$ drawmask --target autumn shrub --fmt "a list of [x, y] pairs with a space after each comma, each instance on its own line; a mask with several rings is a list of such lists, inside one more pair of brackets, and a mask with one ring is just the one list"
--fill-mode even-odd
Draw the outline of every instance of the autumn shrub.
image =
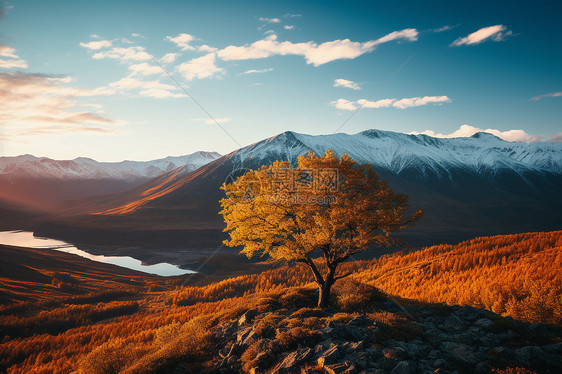
[[131, 364], [145, 352], [145, 351], [131, 344], [127, 344], [124, 340], [120, 339], [118, 340], [112, 340], [101, 345], [95, 349], [83, 358], [79, 365], [79, 373], [84, 374], [116, 374], [121, 372], [126, 367]]
[[[151, 351], [132, 365], [121, 371], [125, 374], [162, 373], [168, 373], [172, 371], [178, 371], [188, 373], [199, 373], [211, 356], [214, 346], [209, 324], [211, 319], [209, 316], [201, 316], [193, 319], [177, 328], [175, 337], [166, 344], [161, 346], [153, 344]], [[157, 338], [156, 342], [160, 343], [165, 336], [174, 337], [169, 333], [177, 327], [171, 327], [171, 331], [163, 331], [161, 336]]]
[[392, 340], [411, 341], [423, 335], [424, 331], [423, 327], [412, 322], [404, 315], [384, 311], [367, 314], [368, 318], [380, 325], [381, 325], [381, 329], [379, 337], [383, 340]]
[[241, 361], [244, 372], [250, 372], [251, 368], [256, 368], [259, 370], [265, 369], [268, 365], [268, 357], [270, 359], [273, 348], [271, 340], [267, 339], [262, 339], [255, 342], [249, 346], [241, 356], [240, 361]]
[[342, 310], [350, 312], [373, 310], [372, 309], [377, 303], [386, 300], [386, 295], [375, 287], [352, 279], [344, 281], [336, 287], [336, 295], [337, 306]]
[[324, 327], [325, 323], [318, 317], [309, 317], [304, 319], [296, 318], [291, 318], [287, 320], [286, 328], [302, 327], [306, 329], [313, 330], [317, 330]]
[[265, 316], [255, 324], [253, 330], [255, 334], [258, 338], [269, 338], [274, 337], [278, 326], [283, 317], [276, 314], [270, 314]]
[[282, 347], [286, 349], [292, 349], [297, 347], [299, 343], [306, 345], [311, 345], [318, 341], [319, 335], [317, 332], [300, 326], [296, 326], [298, 327], [291, 328], [285, 331], [280, 331], [275, 335]]
[[354, 318], [360, 315], [356, 313], [352, 314], [353, 313], [338, 312], [329, 317], [327, 320], [329, 322], [341, 323], [344, 324], [350, 321]]
[[286, 293], [282, 294], [279, 299], [281, 306], [286, 308], [293, 309], [305, 307], [309, 307], [316, 304], [317, 294], [317, 290], [309, 288], [301, 287], [293, 287], [288, 289]]
[[292, 318], [300, 318], [300, 319], [308, 317], [323, 317], [327, 314], [321, 309], [313, 308], [305, 307], [307, 308], [302, 308], [294, 312], [289, 316]]

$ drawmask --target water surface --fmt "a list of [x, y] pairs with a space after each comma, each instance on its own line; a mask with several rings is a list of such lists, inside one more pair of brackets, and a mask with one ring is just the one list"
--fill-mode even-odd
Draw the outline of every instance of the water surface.
[[35, 237], [32, 232], [22, 231], [0, 231], [0, 244], [34, 248], [42, 248], [46, 250], [55, 250], [78, 255], [91, 260], [115, 265], [147, 273], [168, 276], [182, 275], [195, 272], [188, 270], [184, 270], [175, 265], [168, 263], [160, 263], [152, 265], [144, 265], [140, 260], [127, 256], [114, 256], [94, 255], [79, 249], [68, 243], [58, 240], [47, 238]]

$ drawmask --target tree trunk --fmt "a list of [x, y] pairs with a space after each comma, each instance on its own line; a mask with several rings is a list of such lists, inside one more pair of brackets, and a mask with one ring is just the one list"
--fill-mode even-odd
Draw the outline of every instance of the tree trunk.
[[333, 268], [329, 268], [329, 271], [323, 284], [319, 285], [319, 294], [318, 303], [317, 307], [323, 309], [329, 306], [329, 301], [331, 288], [334, 282], [335, 267]]

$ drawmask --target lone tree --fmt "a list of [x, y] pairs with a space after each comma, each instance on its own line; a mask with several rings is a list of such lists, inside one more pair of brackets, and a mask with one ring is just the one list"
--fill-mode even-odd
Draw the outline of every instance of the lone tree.
[[297, 261], [310, 267], [319, 288], [318, 308], [328, 307], [331, 287], [337, 280], [351, 274], [337, 274], [338, 265], [349, 259], [354, 254], [365, 251], [370, 244], [385, 246], [394, 242], [389, 233], [403, 230], [407, 226], [415, 223], [422, 215], [421, 211], [405, 217], [408, 198], [405, 194], [395, 193], [378, 176], [370, 165], [359, 165], [346, 154], [339, 158], [329, 149], [321, 158], [312, 153], [298, 158], [298, 165], [294, 167], [287, 161], [276, 161], [257, 170], [250, 170], [233, 181], [221, 187], [228, 196], [221, 200], [222, 214], [226, 223], [225, 231], [230, 233], [230, 239], [223, 242], [230, 247], [243, 246], [242, 253], [250, 258], [257, 254], [270, 257], [274, 260]]

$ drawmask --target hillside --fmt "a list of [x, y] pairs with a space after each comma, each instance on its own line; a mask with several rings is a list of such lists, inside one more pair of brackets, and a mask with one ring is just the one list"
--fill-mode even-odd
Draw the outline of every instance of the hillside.
[[204, 152], [200, 151], [192, 154], [147, 161], [100, 162], [87, 158], [77, 158], [73, 160], [54, 160], [49, 158], [26, 155], [14, 157], [0, 157], [0, 201], [4, 201], [22, 209], [30, 209], [42, 211], [50, 211], [66, 200], [88, 196], [112, 193], [133, 188], [161, 174], [181, 167], [186, 172], [190, 172], [222, 156], [215, 152]]
[[[190, 286], [174, 291], [139, 290], [125, 299], [118, 294], [100, 298], [56, 298], [48, 304], [22, 303], [0, 307], [0, 336], [8, 335], [0, 345], [0, 368], [8, 368], [6, 372], [68, 372], [80, 368], [82, 373], [139, 372], [247, 372], [255, 366], [258, 372], [293, 372], [305, 366], [309, 373], [355, 372], [378, 369], [382, 372], [403, 372], [456, 370], [461, 373], [486, 372], [491, 368], [522, 367], [545, 373], [559, 372], [562, 359], [562, 332], [559, 327], [562, 319], [559, 301], [562, 295], [559, 275], [562, 271], [562, 231], [478, 238], [455, 245], [434, 246], [415, 252], [386, 255], [376, 260], [343, 264], [341, 271], [356, 269], [352, 278], [337, 284], [332, 308], [323, 312], [313, 309], [316, 290], [310, 283], [311, 277], [301, 266], [281, 267], [258, 274], [239, 276], [203, 286]], [[401, 308], [377, 288], [397, 297]], [[531, 325], [517, 320], [550, 324]], [[448, 307], [441, 303], [466, 306]], [[492, 312], [515, 318], [504, 318]]]
[[60, 251], [9, 246], [0, 244], [0, 305], [23, 301], [39, 302], [53, 299], [106, 291], [123, 290], [136, 292], [152, 285], [165, 285], [166, 278], [135, 271], [114, 265], [91, 261], [82, 257]]
[[[427, 213], [415, 228], [406, 230], [404, 234], [411, 246], [421, 246], [465, 240], [480, 235], [504, 234], [518, 232], [557, 230], [562, 219], [562, 201], [559, 192], [562, 187], [562, 145], [558, 143], [533, 143], [507, 142], [489, 134], [479, 133], [467, 138], [440, 139], [424, 135], [410, 135], [386, 131], [368, 130], [354, 135], [340, 134], [317, 136], [286, 132], [240, 149], [216, 160], [191, 173], [168, 172], [137, 188], [119, 193], [73, 201], [72, 208], [35, 227], [43, 235], [74, 241], [80, 239], [95, 242], [101, 240], [93, 232], [97, 229], [110, 230], [109, 235], [127, 246], [143, 230], [177, 230], [182, 242], [193, 240], [194, 246], [212, 247], [222, 240], [223, 222], [219, 215], [218, 201], [225, 195], [219, 188], [232, 173], [236, 175], [246, 168], [254, 169], [277, 160], [287, 160], [294, 163], [298, 156], [311, 152], [322, 154], [328, 149], [333, 149], [337, 156], [347, 152], [358, 163], [370, 163], [381, 177], [396, 191], [409, 195], [411, 209], [422, 209]], [[206, 238], [202, 242], [197, 236], [192, 230], [202, 230]]]

